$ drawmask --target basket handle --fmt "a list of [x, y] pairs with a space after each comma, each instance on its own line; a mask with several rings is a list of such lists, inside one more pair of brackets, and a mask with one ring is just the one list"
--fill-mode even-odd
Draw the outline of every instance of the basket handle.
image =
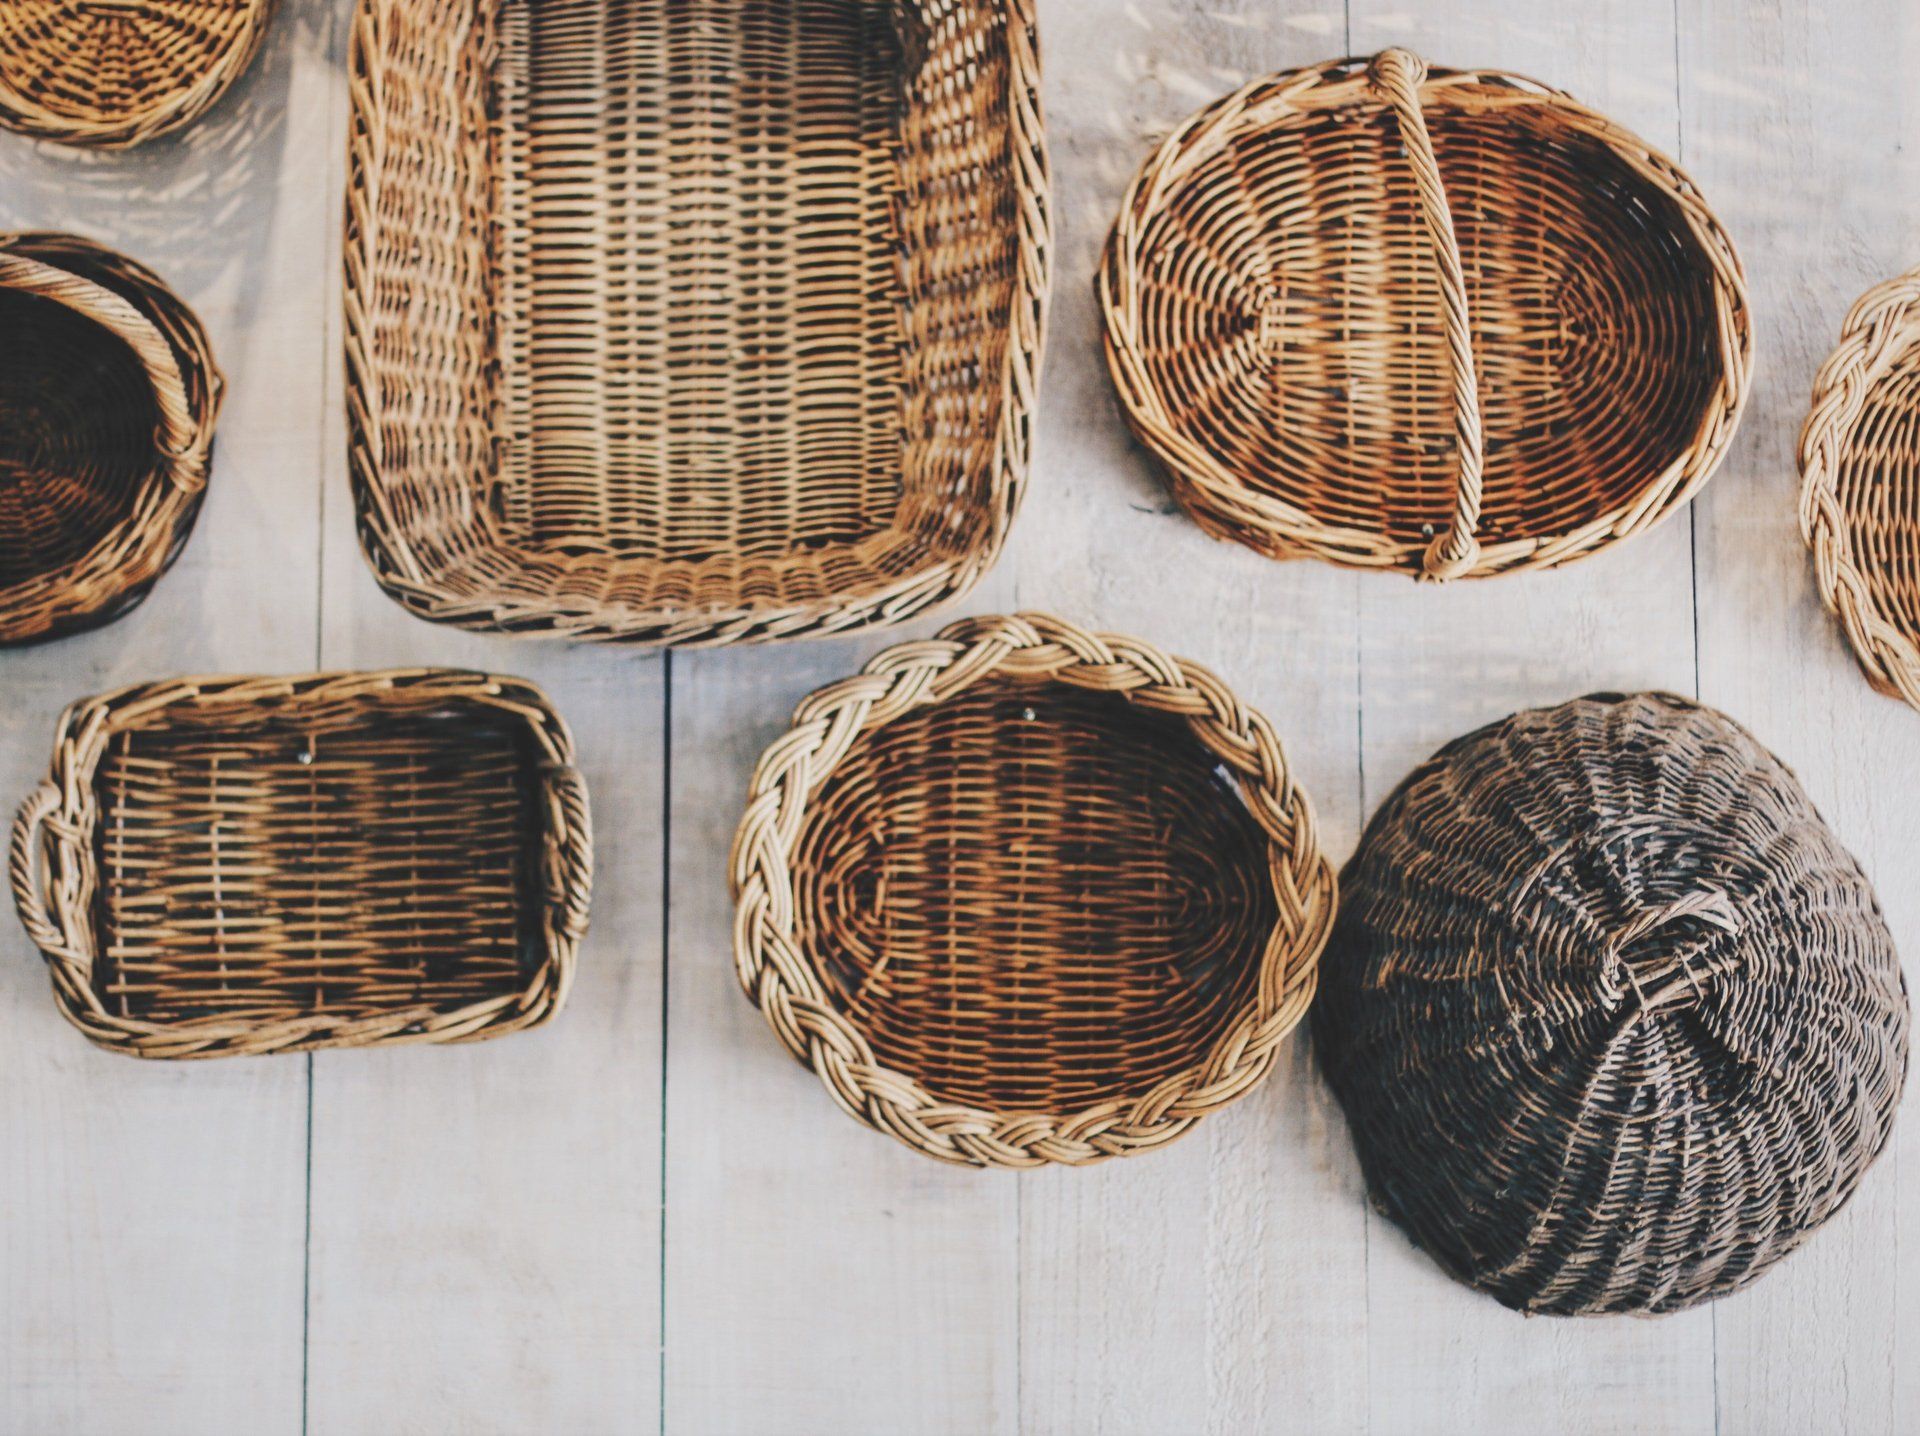
[[0, 287], [49, 299], [100, 325], [127, 344], [143, 367], [154, 392], [160, 416], [155, 439], [174, 482], [186, 492], [196, 492], [206, 484], [208, 443], [195, 419], [176, 351], [157, 326], [120, 294], [83, 276], [22, 254], [0, 251]]
[[1435, 536], [1423, 556], [1424, 577], [1438, 582], [1458, 577], [1472, 569], [1481, 551], [1476, 535], [1483, 495], [1484, 447], [1463, 266], [1448, 200], [1420, 104], [1419, 89], [1427, 74], [1426, 61], [1406, 50], [1392, 47], [1375, 56], [1368, 66], [1368, 79], [1395, 114], [1439, 270], [1453, 390], [1456, 444], [1459, 460], [1454, 514], [1447, 530]]
[[32, 941], [50, 960], [63, 960], [78, 968], [85, 965], [72, 950], [63, 931], [46, 907], [44, 878], [37, 859], [45, 855], [50, 839], [45, 823], [61, 804], [61, 791], [50, 782], [43, 782], [22, 802], [12, 830], [9, 853], [9, 875], [20, 917]]

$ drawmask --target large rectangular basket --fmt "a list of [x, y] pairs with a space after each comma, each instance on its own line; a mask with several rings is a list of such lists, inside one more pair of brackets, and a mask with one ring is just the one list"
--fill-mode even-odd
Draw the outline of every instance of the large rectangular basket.
[[9, 870], [23, 924], [46, 957], [60, 1010], [96, 1044], [144, 1057], [177, 1058], [486, 1038], [533, 1026], [553, 1016], [565, 998], [589, 905], [591, 853], [587, 800], [566, 727], [536, 688], [516, 679], [419, 669], [300, 677], [186, 678], [135, 686], [71, 705], [60, 721], [51, 776], [24, 803], [13, 831]]
[[837, 631], [898, 621], [968, 589], [998, 555], [1020, 495], [1043, 320], [1049, 232], [1032, 0], [359, 0], [354, 26], [346, 275], [351, 461], [363, 548], [382, 587], [419, 616], [463, 626], [668, 644], [708, 644]]

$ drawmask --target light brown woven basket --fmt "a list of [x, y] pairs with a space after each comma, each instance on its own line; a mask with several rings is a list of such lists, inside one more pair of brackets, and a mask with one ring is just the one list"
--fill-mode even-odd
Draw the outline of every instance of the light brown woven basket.
[[738, 977], [779, 1038], [850, 1115], [930, 1156], [983, 1167], [1085, 1164], [1160, 1147], [1259, 1084], [1308, 1006], [1334, 909], [1335, 881], [1273, 729], [1204, 670], [1137, 642], [1030, 615], [961, 620], [933, 640], [896, 645], [853, 677], [815, 692], [760, 762], [731, 856]]
[[105, 622], [135, 606], [173, 561], [191, 530], [207, 483], [215, 424], [224, 388], [204, 331], [193, 313], [148, 269], [87, 240], [58, 233], [0, 233], [0, 520], [0, 645], [37, 641]]
[[1567, 563], [1651, 526], [1689, 500], [1721, 461], [1748, 392], [1753, 342], [1743, 275], [1731, 245], [1692, 184], [1672, 163], [1608, 119], [1535, 82], [1500, 72], [1432, 70], [1402, 49], [1345, 61], [1259, 79], [1193, 117], [1165, 141], [1128, 190], [1099, 277], [1109, 363], [1131, 426], [1170, 471], [1174, 494], [1206, 530], [1276, 557], [1308, 557], [1444, 580]]
[[420, 616], [464, 626], [670, 644], [716, 644], [891, 624], [967, 590], [998, 555], [1022, 487], [1047, 285], [1049, 228], [1032, 0], [360, 0], [353, 31], [346, 325], [352, 465], [363, 546], [382, 587]]
[[187, 125], [214, 105], [248, 66], [258, 50], [271, 14], [272, 0], [7, 0], [0, 4], [0, 126], [64, 143], [108, 147], [129, 147]]
[[11, 837], [10, 875], [22, 921], [46, 958], [60, 1011], [97, 1045], [147, 1058], [195, 1058], [341, 1047], [480, 1040], [539, 1025], [564, 1003], [587, 918], [592, 860], [587, 797], [566, 727], [537, 688], [520, 680], [444, 670], [417, 669], [295, 677], [185, 678], [135, 686], [70, 706], [59, 725], [51, 777], [24, 802]]
[[1803, 480], [1800, 504], [1801, 529], [1814, 557], [1818, 587], [1825, 603], [1837, 616], [1865, 675], [1876, 690], [1920, 708], [1920, 453], [1920, 269], [1874, 287], [1855, 304], [1845, 320], [1840, 343], [1815, 378], [1811, 411], [1801, 433], [1799, 456]]

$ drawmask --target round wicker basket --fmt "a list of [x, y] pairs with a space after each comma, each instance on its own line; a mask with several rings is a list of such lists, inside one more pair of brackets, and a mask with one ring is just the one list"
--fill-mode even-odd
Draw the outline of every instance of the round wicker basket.
[[1802, 532], [1814, 557], [1819, 590], [1828, 608], [1836, 614], [1865, 675], [1876, 690], [1920, 708], [1920, 537], [1910, 517], [1920, 499], [1920, 269], [1874, 287], [1853, 306], [1845, 321], [1840, 344], [1819, 372], [1800, 442]]
[[1401, 49], [1364, 61], [1347, 60], [1258, 80], [1194, 116], [1165, 141], [1127, 191], [1099, 278], [1109, 364], [1132, 429], [1169, 469], [1175, 496], [1208, 531], [1276, 557], [1308, 557], [1447, 580], [1566, 563], [1649, 527], [1688, 501], [1720, 462], [1748, 392], [1753, 341], [1743, 275], [1732, 247], [1690, 181], [1668, 160], [1608, 119], [1537, 83], [1501, 72], [1432, 70]]
[[847, 1113], [931, 1156], [984, 1167], [1084, 1164], [1159, 1147], [1260, 1083], [1307, 1007], [1334, 906], [1334, 879], [1272, 728], [1203, 670], [1136, 642], [1034, 616], [967, 619], [930, 640], [893, 647], [856, 676], [815, 692], [760, 763], [732, 856], [738, 976], [785, 1046], [816, 1071]]
[[1348, 1116], [1375, 1201], [1452, 1274], [1517, 1309], [1563, 1314], [1670, 1311], [1741, 1288], [1787, 1254], [1843, 1204], [1888, 1138], [1907, 1067], [1909, 1010], [1897, 954], [1869, 884], [1783, 765], [1724, 715], [1672, 695], [1598, 695], [1512, 716], [1451, 743], [1415, 771], [1380, 809], [1343, 878], [1344, 905], [1325, 963], [1313, 1024], [1321, 1063]]
[[0, 126], [64, 143], [117, 148], [136, 145], [191, 123], [215, 104], [247, 67], [260, 46], [271, 12], [271, 0], [11, 0], [0, 6]]
[[191, 311], [147, 268], [82, 238], [48, 233], [0, 234], [0, 433], [0, 644], [38, 641], [108, 621], [135, 605], [172, 562], [191, 530], [207, 482], [214, 429], [224, 387], [203, 329]]

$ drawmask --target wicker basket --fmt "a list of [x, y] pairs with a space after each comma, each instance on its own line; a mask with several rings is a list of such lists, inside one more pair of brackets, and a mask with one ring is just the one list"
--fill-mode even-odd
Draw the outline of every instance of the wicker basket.
[[1349, 1118], [1370, 1187], [1382, 1208], [1454, 1275], [1517, 1309], [1564, 1314], [1671, 1311], [1739, 1289], [1777, 1262], [1841, 1207], [1888, 1138], [1907, 1069], [1909, 1010], [1898, 957], [1867, 879], [1820, 819], [1791, 773], [1730, 719], [1679, 697], [1598, 695], [1508, 718], [1449, 744], [1408, 778], [1376, 815], [1343, 878], [1343, 908], [1325, 959], [1313, 1026], [1322, 1065]]
[[24, 803], [12, 836], [10, 874], [23, 923], [46, 957], [61, 1011], [96, 1044], [147, 1058], [186, 1058], [489, 1038], [549, 1020], [564, 1002], [587, 917], [592, 862], [587, 800], [566, 728], [537, 689], [523, 681], [440, 669], [306, 676], [186, 679], [140, 685], [70, 706], [60, 723], [51, 778]]
[[360, 0], [353, 35], [347, 298], [351, 457], [364, 550], [383, 588], [421, 617], [472, 627], [690, 646], [834, 631], [897, 621], [967, 590], [998, 556], [1022, 485], [1046, 292], [1049, 237], [1032, 0]]
[[1203, 670], [1139, 643], [1032, 616], [962, 620], [933, 640], [900, 645], [800, 705], [791, 731], [762, 757], [732, 855], [738, 976], [777, 1034], [848, 1113], [929, 1156], [985, 1167], [1085, 1164], [1159, 1147], [1259, 1084], [1308, 1005], [1334, 905], [1334, 880], [1272, 728]]
[[271, 0], [8, 0], [0, 6], [0, 126], [65, 143], [119, 148], [135, 145], [189, 124], [211, 108], [245, 70], [260, 46], [271, 12]]
[[223, 383], [198, 320], [148, 269], [81, 238], [46, 233], [0, 234], [0, 468], [0, 644], [37, 641], [106, 622], [133, 607], [174, 560], [193, 526], [206, 484]]
[[1128, 190], [1099, 278], [1110, 366], [1132, 428], [1169, 469], [1175, 495], [1207, 531], [1277, 557], [1310, 557], [1446, 580], [1566, 563], [1655, 524], [1696, 493], [1723, 456], [1748, 391], [1753, 341], [1742, 271], [1728, 240], [1687, 177], [1633, 136], [1557, 91], [1497, 71], [1433, 71], [1403, 50], [1388, 50], [1369, 62], [1349, 60], [1258, 80], [1193, 117], [1162, 145]]
[[1920, 485], [1920, 269], [1873, 288], [1857, 302], [1846, 318], [1840, 344], [1819, 373], [1800, 443], [1802, 531], [1814, 557], [1819, 590], [1828, 608], [1837, 614], [1862, 669], [1875, 689], [1920, 708], [1920, 539], [1912, 520]]

